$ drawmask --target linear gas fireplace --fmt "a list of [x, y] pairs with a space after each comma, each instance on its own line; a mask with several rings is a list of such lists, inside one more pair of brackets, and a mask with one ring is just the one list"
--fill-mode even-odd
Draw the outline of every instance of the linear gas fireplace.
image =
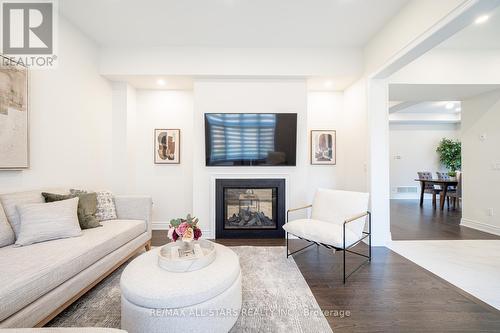
[[216, 238], [280, 238], [284, 237], [284, 232], [282, 228], [285, 220], [285, 179], [216, 179]]

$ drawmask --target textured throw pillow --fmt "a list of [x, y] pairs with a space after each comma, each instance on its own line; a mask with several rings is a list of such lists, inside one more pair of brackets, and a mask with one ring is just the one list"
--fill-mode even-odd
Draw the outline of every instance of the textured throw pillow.
[[77, 216], [78, 198], [74, 198], [66, 200], [49, 203], [20, 205], [16, 206], [19, 215], [20, 225], [20, 230], [15, 245], [18, 246], [24, 246], [40, 242], [57, 239], [80, 236], [82, 233], [79, 225]]
[[0, 205], [0, 248], [6, 246], [14, 244], [15, 240], [15, 236], [13, 231], [8, 221], [3, 208], [1, 204]]
[[117, 215], [113, 195], [110, 191], [96, 191], [97, 197], [97, 206], [96, 217], [98, 221], [101, 221], [117, 219]]
[[78, 218], [81, 229], [88, 229], [97, 227], [101, 226], [95, 215], [97, 206], [97, 197], [96, 193], [82, 193], [65, 195], [43, 192], [42, 191], [42, 195], [47, 203], [56, 201], [67, 200], [71, 198], [77, 197], [79, 198], [78, 209]]
[[[97, 207], [95, 215], [98, 221], [103, 221], [117, 219], [117, 215], [114, 201], [112, 192], [108, 191], [96, 191], [97, 199]], [[76, 195], [84, 193], [88, 192], [84, 190], [70, 189], [70, 193]]]

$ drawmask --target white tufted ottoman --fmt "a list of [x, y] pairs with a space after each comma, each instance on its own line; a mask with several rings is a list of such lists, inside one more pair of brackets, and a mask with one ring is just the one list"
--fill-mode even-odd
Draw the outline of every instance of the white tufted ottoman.
[[125, 268], [120, 281], [122, 294], [121, 301], [121, 327], [129, 333], [180, 332], [228, 332], [237, 321], [242, 304], [241, 283], [241, 275], [238, 256], [230, 249], [216, 243], [216, 259], [208, 266], [197, 271], [182, 273], [174, 273], [162, 269], [157, 265], [159, 247], [137, 257]]

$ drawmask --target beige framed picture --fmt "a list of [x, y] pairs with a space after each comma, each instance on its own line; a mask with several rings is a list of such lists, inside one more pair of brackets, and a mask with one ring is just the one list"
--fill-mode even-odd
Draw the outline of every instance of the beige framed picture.
[[26, 67], [9, 62], [7, 58], [0, 56], [0, 169], [9, 170], [29, 169], [29, 125], [28, 102], [28, 71]]
[[311, 137], [310, 135], [311, 147], [310, 151], [311, 153], [311, 165], [336, 165], [336, 130], [311, 130]]
[[154, 129], [154, 164], [180, 164], [180, 129]]

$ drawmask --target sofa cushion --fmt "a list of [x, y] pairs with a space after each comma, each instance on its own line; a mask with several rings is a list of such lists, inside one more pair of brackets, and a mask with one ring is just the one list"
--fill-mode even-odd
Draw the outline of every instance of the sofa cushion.
[[81, 236], [82, 232], [78, 222], [77, 211], [79, 199], [76, 197], [71, 199], [49, 203], [17, 205], [20, 222], [20, 230], [15, 243], [16, 246], [24, 246], [46, 241], [57, 239]]
[[[117, 214], [113, 196], [112, 192], [105, 190], [95, 192], [97, 196], [97, 206], [95, 216], [98, 221], [104, 221], [108, 220], [117, 219]], [[78, 189], [70, 189], [70, 193], [74, 195], [86, 194], [89, 191]]]
[[0, 248], [6, 246], [13, 244], [15, 241], [15, 236], [13, 231], [8, 221], [1, 203], [0, 204]]
[[97, 194], [95, 193], [62, 194], [58, 194], [52, 193], [42, 192], [42, 195], [47, 203], [52, 202], [66, 200], [76, 197], [80, 198], [79, 199], [78, 206], [78, 218], [81, 229], [88, 229], [98, 227], [102, 225], [97, 220], [95, 216], [97, 207]]
[[[15, 234], [16, 238], [19, 232], [19, 218], [16, 206], [19, 205], [35, 203], [44, 203], [45, 201], [41, 194], [42, 190], [37, 190], [33, 191], [19, 192], [0, 194], [0, 201], [3, 206], [5, 213], [10, 224]], [[55, 189], [51, 189], [46, 192], [64, 193], [68, 193], [68, 190]]]
[[61, 284], [128, 242], [146, 232], [146, 223], [142, 220], [115, 220], [102, 223], [103, 227], [84, 230], [82, 237], [55, 240], [47, 242], [34, 244], [26, 247], [18, 247], [8, 246], [0, 249], [0, 299], [0, 322]]
[[[287, 232], [304, 239], [322, 243], [327, 245], [331, 245], [338, 248], [343, 248], [343, 226], [337, 224], [310, 219], [299, 219], [286, 223], [283, 227]], [[346, 228], [346, 248], [360, 239], [354, 232]]]

